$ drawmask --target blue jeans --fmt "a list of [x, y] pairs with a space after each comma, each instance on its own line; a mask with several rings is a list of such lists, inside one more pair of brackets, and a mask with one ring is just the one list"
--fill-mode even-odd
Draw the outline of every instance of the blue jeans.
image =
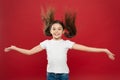
[[49, 73], [48, 71], [47, 76], [47, 80], [69, 80], [69, 76], [68, 73]]

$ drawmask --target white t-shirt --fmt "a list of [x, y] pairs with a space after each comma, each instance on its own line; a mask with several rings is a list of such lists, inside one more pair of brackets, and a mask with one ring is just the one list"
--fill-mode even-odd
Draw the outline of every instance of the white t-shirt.
[[60, 73], [69, 73], [69, 69], [67, 65], [67, 53], [68, 49], [72, 48], [72, 47], [74, 43], [75, 42], [73, 42], [69, 40], [62, 40], [64, 39], [59, 40], [55, 40], [51, 39], [52, 40], [46, 40], [40, 43], [40, 46], [44, 49], [46, 49], [47, 53], [47, 58], [48, 62], [47, 67], [47, 72]]

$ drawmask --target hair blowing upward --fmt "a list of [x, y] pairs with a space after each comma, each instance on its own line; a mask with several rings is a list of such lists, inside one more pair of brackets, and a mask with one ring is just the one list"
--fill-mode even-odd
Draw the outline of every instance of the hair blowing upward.
[[75, 24], [76, 14], [75, 13], [67, 12], [65, 13], [64, 17], [64, 21], [63, 22], [59, 20], [55, 20], [54, 17], [54, 9], [50, 8], [48, 9], [46, 13], [44, 11], [42, 7], [41, 12], [42, 19], [44, 23], [44, 32], [46, 36], [52, 36], [50, 32], [51, 26], [55, 23], [60, 23], [58, 24], [62, 25], [63, 29], [65, 29], [65, 33], [64, 34], [67, 38], [71, 38], [76, 35], [76, 28]]

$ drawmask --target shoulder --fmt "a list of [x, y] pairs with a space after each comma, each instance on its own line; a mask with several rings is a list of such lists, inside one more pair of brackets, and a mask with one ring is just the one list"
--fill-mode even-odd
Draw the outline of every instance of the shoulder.
[[76, 43], [74, 41], [68, 40], [64, 40], [64, 42], [69, 43]]
[[72, 46], [76, 43], [70, 40], [64, 40], [65, 44], [66, 47], [71, 48], [72, 48]]
[[40, 41], [40, 46], [44, 49], [45, 49], [47, 45], [48, 45], [50, 40], [46, 39], [48, 40], [45, 40], [41, 42]]
[[48, 38], [47, 40], [45, 40], [39, 43], [41, 44], [45, 44], [49, 42]]
[[51, 41], [47, 39], [45, 40], [44, 40], [41, 42], [40, 43], [44, 42], [48, 42]]

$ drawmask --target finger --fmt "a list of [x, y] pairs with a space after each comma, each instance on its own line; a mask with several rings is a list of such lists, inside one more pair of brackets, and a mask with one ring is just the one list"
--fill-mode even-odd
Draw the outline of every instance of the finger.
[[115, 56], [115, 54], [112, 55]]
[[3, 50], [6, 52], [8, 52], [8, 50], [6, 49]]
[[115, 60], [115, 57], [112, 56], [111, 59], [114, 60]]
[[9, 48], [5, 48], [4, 51], [6, 52], [10, 51]]

